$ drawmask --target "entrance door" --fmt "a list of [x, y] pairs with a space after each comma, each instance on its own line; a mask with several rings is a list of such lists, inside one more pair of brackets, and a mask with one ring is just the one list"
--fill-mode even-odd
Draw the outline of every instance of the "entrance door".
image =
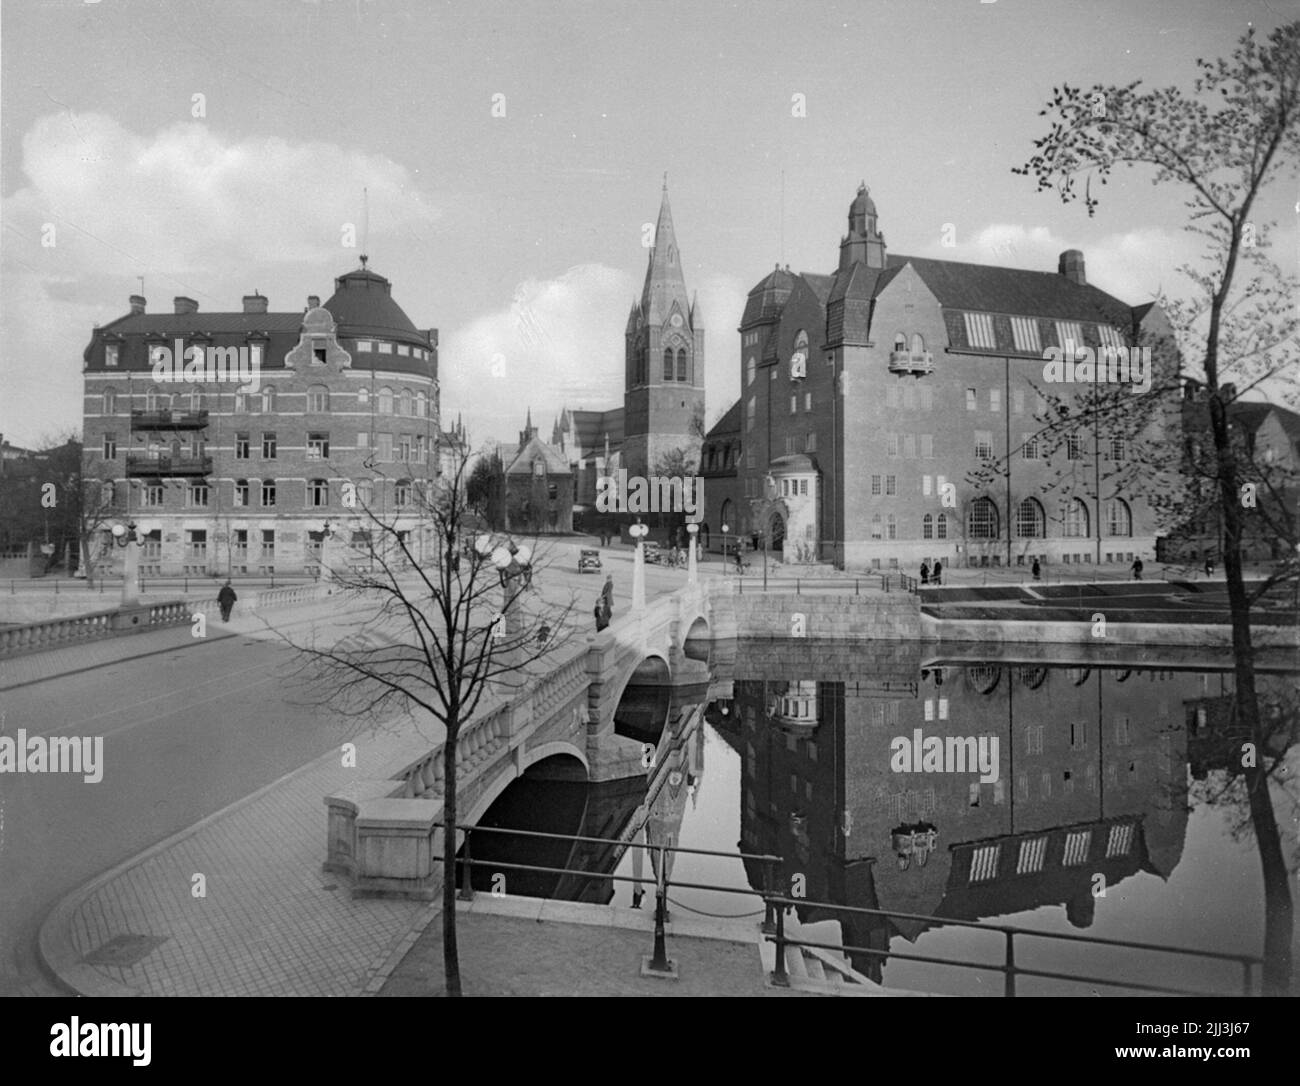
[[769, 525], [769, 545], [772, 552], [782, 552], [785, 538], [785, 525], [784, 518], [778, 513], [773, 513]]

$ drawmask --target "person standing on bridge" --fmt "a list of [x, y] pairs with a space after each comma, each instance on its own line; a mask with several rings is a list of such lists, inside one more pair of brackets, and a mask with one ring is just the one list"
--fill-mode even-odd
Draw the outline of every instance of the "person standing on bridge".
[[612, 615], [613, 605], [614, 587], [612, 574], [608, 574], [602, 590], [601, 596], [606, 614], [606, 621]]
[[1039, 559], [1036, 556], [1033, 561], [1031, 569], [1033, 580], [1038, 582], [1041, 578], [1041, 567]]
[[228, 579], [218, 593], [217, 599], [223, 622], [228, 622], [234, 605], [237, 600], [237, 596], [231, 585], [231, 581]]
[[921, 564], [919, 573], [920, 579], [920, 584], [923, 586], [928, 585], [930, 576], [930, 568], [927, 560], [923, 559]]
[[937, 586], [942, 584], [942, 564], [940, 560], [936, 559], [931, 574], [931, 583]]
[[596, 624], [596, 630], [598, 633], [602, 631], [609, 625], [610, 619], [610, 615], [605, 598], [601, 596], [596, 599], [593, 611]]
[[1139, 556], [1134, 561], [1131, 568], [1132, 570], [1134, 580], [1140, 581], [1142, 578], [1142, 573], [1144, 568], [1144, 564]]

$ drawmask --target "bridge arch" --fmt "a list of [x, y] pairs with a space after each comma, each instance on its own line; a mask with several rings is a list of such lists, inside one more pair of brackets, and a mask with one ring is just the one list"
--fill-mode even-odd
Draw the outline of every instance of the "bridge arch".
[[577, 762], [581, 770], [580, 776], [575, 766], [571, 780], [588, 779], [590, 768], [585, 750], [564, 741], [553, 741], [540, 744], [535, 748], [521, 752], [516, 761], [510, 761], [475, 801], [471, 809], [460, 814], [458, 824], [476, 825], [513, 783], [525, 776], [530, 768], [553, 758], [569, 758]]

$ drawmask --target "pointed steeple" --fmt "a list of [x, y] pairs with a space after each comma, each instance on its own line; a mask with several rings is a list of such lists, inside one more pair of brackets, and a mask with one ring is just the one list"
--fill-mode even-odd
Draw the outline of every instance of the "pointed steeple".
[[691, 299], [689, 323], [692, 329], [698, 327], [701, 322], [701, 311], [698, 304], [698, 293], [693, 290]]
[[667, 191], [665, 174], [665, 182], [652, 250], [649, 259], [641, 303], [641, 309], [648, 323], [654, 325], [663, 323], [668, 318], [675, 302], [684, 315], [688, 307], [686, 291], [680, 256], [677, 246]]

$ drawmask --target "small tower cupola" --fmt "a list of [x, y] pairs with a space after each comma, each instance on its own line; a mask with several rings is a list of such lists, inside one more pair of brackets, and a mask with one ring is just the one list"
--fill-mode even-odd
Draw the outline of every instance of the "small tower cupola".
[[872, 268], [883, 268], [885, 264], [885, 240], [878, 230], [876, 207], [864, 180], [859, 186], [857, 193], [849, 208], [848, 219], [848, 232], [841, 242], [840, 269], [846, 268], [855, 263], [863, 263]]

